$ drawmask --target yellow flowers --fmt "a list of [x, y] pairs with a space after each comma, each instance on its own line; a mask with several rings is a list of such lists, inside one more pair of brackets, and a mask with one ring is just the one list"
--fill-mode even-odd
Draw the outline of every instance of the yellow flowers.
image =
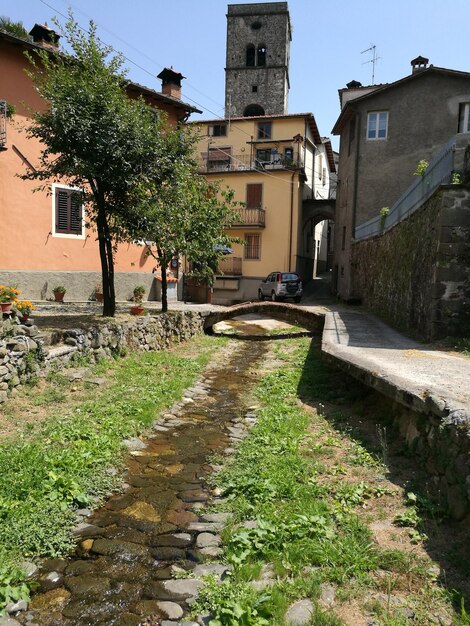
[[36, 307], [28, 300], [19, 300], [15, 301], [15, 306], [18, 311], [23, 315], [29, 315], [32, 311], [36, 309]]
[[0, 303], [15, 303], [20, 292], [20, 291], [15, 288], [8, 286], [0, 285]]

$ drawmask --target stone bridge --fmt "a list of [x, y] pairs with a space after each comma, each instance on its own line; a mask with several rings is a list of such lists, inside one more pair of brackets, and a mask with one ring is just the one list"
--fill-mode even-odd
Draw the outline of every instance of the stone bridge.
[[240, 315], [254, 313], [269, 317], [298, 326], [305, 328], [321, 336], [324, 323], [324, 315], [312, 311], [302, 307], [290, 304], [269, 302], [250, 302], [211, 312], [204, 320], [204, 332], [210, 334], [214, 325], [219, 322], [231, 319]]

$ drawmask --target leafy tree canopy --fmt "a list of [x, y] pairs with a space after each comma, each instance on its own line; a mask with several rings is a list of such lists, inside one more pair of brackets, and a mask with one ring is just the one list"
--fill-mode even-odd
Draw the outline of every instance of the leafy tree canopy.
[[28, 41], [32, 41], [31, 37], [21, 21], [12, 21], [9, 17], [5, 16], [0, 16], [0, 31], [5, 32], [17, 37]]

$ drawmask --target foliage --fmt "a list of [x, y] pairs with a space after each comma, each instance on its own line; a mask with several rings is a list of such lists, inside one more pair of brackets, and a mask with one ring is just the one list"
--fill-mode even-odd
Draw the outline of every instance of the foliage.
[[52, 288], [53, 293], [65, 294], [67, 290], [66, 289], [64, 286], [60, 285], [59, 285]]
[[141, 303], [145, 294], [146, 290], [145, 286], [141, 285], [139, 285], [134, 288], [133, 293], [133, 300], [138, 303]]
[[197, 173], [197, 165], [194, 159], [194, 150], [198, 138], [190, 128], [181, 128], [164, 134], [168, 147], [168, 153], [175, 154], [171, 175], [162, 185], [161, 173], [156, 168], [152, 182], [147, 189], [146, 207], [140, 221], [141, 232], [139, 238], [148, 241], [148, 253], [157, 260], [161, 272], [162, 282], [162, 310], [167, 311], [167, 267], [173, 258], [183, 255], [192, 266], [191, 275], [207, 283], [212, 284], [218, 261], [223, 254], [223, 248], [235, 240], [226, 236], [225, 229], [232, 220], [234, 203], [232, 191], [220, 189], [217, 183], [208, 181]]
[[[4, 607], [11, 602], [16, 602], [20, 600], [27, 600], [29, 597], [29, 592], [32, 585], [25, 582], [25, 573], [18, 567], [9, 561], [8, 556], [0, 552], [0, 607]], [[0, 616], [2, 612], [0, 608]]]
[[5, 303], [16, 302], [17, 298], [20, 293], [20, 291], [13, 287], [4, 285], [0, 285], [0, 302]]
[[420, 160], [417, 165], [415, 170], [412, 175], [420, 176], [424, 176], [425, 172], [429, 165], [428, 161], [424, 160]]
[[457, 172], [453, 171], [455, 172], [452, 172], [451, 180], [451, 184], [456, 185], [461, 184], [462, 182], [462, 177], [461, 173]]
[[23, 39], [27, 41], [32, 41], [32, 37], [31, 37], [21, 21], [12, 21], [9, 17], [5, 16], [0, 16], [0, 31], [8, 33], [16, 37]]
[[36, 169], [25, 174], [22, 178], [46, 181], [41, 188], [47, 188], [51, 181], [62, 181], [81, 190], [88, 219], [96, 227], [101, 263], [104, 301], [103, 316], [115, 314], [114, 263], [115, 246], [121, 241], [133, 241], [132, 227], [136, 222], [142, 207], [142, 192], [148, 177], [158, 170], [160, 182], [168, 177], [173, 156], [162, 136], [165, 119], [141, 99], [127, 97], [125, 73], [122, 68], [123, 60], [122, 55], [112, 55], [112, 48], [102, 44], [97, 37], [95, 24], [90, 23], [88, 34], [83, 33], [71, 14], [62, 32], [73, 53], [53, 54], [49, 51], [41, 50], [27, 55], [34, 69], [28, 74], [34, 81], [40, 95], [49, 105], [45, 110], [36, 112], [28, 129], [28, 137], [39, 140], [44, 146]]

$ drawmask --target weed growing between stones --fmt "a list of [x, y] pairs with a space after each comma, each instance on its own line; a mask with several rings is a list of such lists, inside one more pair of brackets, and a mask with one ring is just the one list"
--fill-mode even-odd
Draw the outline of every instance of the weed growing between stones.
[[[264, 376], [257, 389], [258, 421], [232, 457], [211, 480], [223, 496], [220, 508], [231, 513], [233, 521], [224, 530], [225, 559], [233, 568], [223, 584], [210, 583], [201, 593], [193, 614], [208, 613], [214, 617], [211, 626], [251, 625], [257, 626], [287, 624], [296, 611], [306, 611], [306, 621], [296, 623], [329, 625], [374, 623], [389, 626], [440, 624], [470, 624], [463, 603], [456, 612], [452, 607], [453, 596], [437, 583], [435, 568], [423, 549], [424, 536], [419, 515], [426, 514], [425, 500], [408, 493], [405, 512], [393, 514], [402, 504], [400, 493], [384, 476], [387, 470], [378, 454], [371, 452], [347, 432], [335, 430], [323, 414], [326, 403], [337, 401], [343, 405], [360, 396], [361, 389], [348, 390], [341, 386], [306, 339], [295, 339], [296, 350], [274, 349], [276, 359], [285, 363]], [[321, 411], [315, 411], [303, 402], [316, 403]], [[378, 537], [384, 528], [385, 540]], [[378, 449], [384, 446], [379, 436]]]
[[58, 373], [51, 374], [49, 385], [36, 397], [31, 393], [30, 406], [43, 406], [50, 410], [49, 417], [37, 425], [27, 425], [19, 435], [0, 444], [0, 612], [8, 601], [28, 596], [28, 586], [18, 564], [25, 560], [45, 556], [54, 557], [64, 555], [72, 548], [71, 529], [76, 522], [74, 510], [85, 506], [94, 508], [114, 489], [116, 479], [107, 469], [119, 466], [124, 454], [123, 439], [141, 434], [150, 426], [160, 411], [172, 405], [192, 382], [207, 363], [217, 343], [202, 336], [194, 341], [194, 350], [187, 346], [168, 352], [135, 353], [125, 359], [96, 365], [96, 372], [105, 373], [110, 382], [109, 386], [98, 394], [88, 393], [86, 402], [67, 402], [66, 392], [72, 383]]

